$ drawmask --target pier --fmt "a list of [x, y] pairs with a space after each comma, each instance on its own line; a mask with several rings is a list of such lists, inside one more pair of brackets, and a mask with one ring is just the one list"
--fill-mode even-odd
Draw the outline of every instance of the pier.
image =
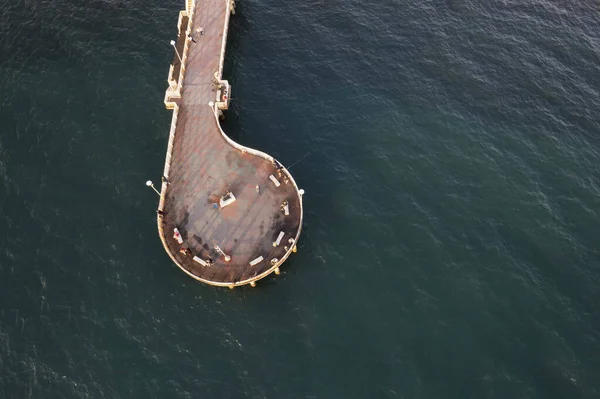
[[221, 128], [219, 118], [230, 105], [232, 88], [222, 77], [223, 64], [230, 16], [235, 12], [234, 0], [186, 0], [185, 10], [180, 11], [177, 28], [178, 38], [171, 42], [175, 53], [168, 77], [168, 87], [164, 100], [166, 108], [173, 111], [157, 216], [159, 234], [165, 249], [175, 264], [191, 277], [208, 284], [233, 288], [245, 284], [256, 285], [256, 281], [274, 272], [279, 274], [281, 264], [296, 250], [303, 219], [302, 194], [288, 170], [274, 158], [260, 151], [242, 146], [229, 138]]

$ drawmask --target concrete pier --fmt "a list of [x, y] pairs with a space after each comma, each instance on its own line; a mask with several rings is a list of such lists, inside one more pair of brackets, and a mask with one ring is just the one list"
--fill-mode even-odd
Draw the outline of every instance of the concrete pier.
[[281, 264], [294, 252], [300, 235], [303, 215], [302, 196], [289, 171], [276, 160], [263, 152], [242, 146], [229, 138], [223, 131], [219, 123], [219, 115], [229, 107], [232, 89], [222, 73], [229, 19], [235, 7], [232, 0], [186, 0], [186, 9], [180, 12], [178, 22], [178, 36], [174, 44], [174, 60], [169, 70], [168, 87], [165, 96], [165, 105], [173, 114], [157, 214], [159, 234], [167, 253], [182, 270], [195, 279], [212, 285], [232, 287], [253, 283], [279, 269]]

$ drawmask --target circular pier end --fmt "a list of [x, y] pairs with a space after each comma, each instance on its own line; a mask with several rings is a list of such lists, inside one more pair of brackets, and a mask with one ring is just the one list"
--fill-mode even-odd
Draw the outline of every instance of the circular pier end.
[[[214, 179], [217, 169], [208, 174], [193, 173], [193, 168], [182, 167], [174, 169], [169, 177], [170, 185], [162, 188], [165, 200], [162, 209], [163, 216], [157, 218], [161, 239], [170, 257], [188, 275], [204, 283], [219, 286], [234, 287], [249, 284], [254, 287], [257, 281], [272, 273], [280, 274], [280, 265], [295, 251], [296, 245], [289, 245], [289, 241], [297, 242], [301, 231], [302, 215], [302, 201], [295, 184], [288, 171], [256, 155], [226, 152], [225, 159], [237, 157], [238, 173], [233, 173], [227, 168], [222, 168], [223, 174], [219, 179]], [[222, 202], [218, 194], [224, 195], [228, 189], [234, 187], [235, 202], [214, 208], [215, 203]], [[282, 180], [278, 188], [270, 179], [271, 175]], [[257, 183], [261, 187], [259, 195], [255, 189]], [[233, 180], [226, 180], [231, 175], [235, 176]], [[196, 189], [205, 186], [205, 191]], [[218, 153], [212, 152], [216, 159]]]
[[157, 218], [159, 233], [164, 246], [171, 259], [188, 275], [202, 282], [216, 286], [233, 287], [250, 284], [274, 272], [278, 272], [281, 264], [293, 253], [300, 235], [303, 216], [302, 195], [288, 169], [266, 154], [240, 145], [229, 139], [221, 129], [213, 109], [206, 106], [200, 108], [181, 106], [178, 110], [178, 124], [187, 125], [189, 121], [200, 119], [204, 121], [202, 129], [191, 134], [184, 130], [173, 146], [172, 161], [166, 181], [162, 184], [160, 208], [162, 216]]

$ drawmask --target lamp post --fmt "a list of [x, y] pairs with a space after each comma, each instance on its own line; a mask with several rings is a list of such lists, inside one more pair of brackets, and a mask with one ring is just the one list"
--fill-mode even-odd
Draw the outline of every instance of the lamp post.
[[176, 47], [176, 42], [173, 40], [171, 40], [170, 43], [173, 47], [175, 50], [176, 54], [178, 57], [182, 65], [183, 65], [183, 62], [181, 57]]
[[146, 186], [151, 187], [160, 197], [160, 192], [155, 188], [152, 181], [150, 180], [149, 179], [146, 183]]
[[229, 255], [225, 254], [222, 250], [218, 245], [214, 245], [214, 249], [222, 255], [223, 255], [226, 262], [229, 262], [231, 258], [230, 257]]

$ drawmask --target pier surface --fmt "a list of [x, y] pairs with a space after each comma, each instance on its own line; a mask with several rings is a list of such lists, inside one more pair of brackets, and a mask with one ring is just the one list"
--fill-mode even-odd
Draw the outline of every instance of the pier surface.
[[[169, 86], [165, 98], [166, 107], [174, 111], [167, 153], [158, 214], [159, 234], [167, 252], [174, 262], [189, 275], [205, 283], [230, 287], [248, 284], [279, 270], [279, 266], [295, 249], [302, 225], [302, 198], [293, 178], [283, 166], [267, 154], [239, 145], [227, 137], [220, 127], [218, 115], [229, 106], [231, 86], [221, 77], [229, 18], [235, 4], [222, 0], [204, 0], [200, 2], [188, 0], [185, 11], [180, 12], [178, 40], [173, 44], [176, 54], [169, 73]], [[228, 191], [235, 195], [235, 201], [222, 207], [222, 200], [226, 200]], [[176, 228], [180, 234], [182, 243], [173, 235]], [[279, 182], [278, 188], [270, 176]], [[284, 236], [276, 243], [282, 231]], [[285, 203], [289, 211], [285, 215]]]

